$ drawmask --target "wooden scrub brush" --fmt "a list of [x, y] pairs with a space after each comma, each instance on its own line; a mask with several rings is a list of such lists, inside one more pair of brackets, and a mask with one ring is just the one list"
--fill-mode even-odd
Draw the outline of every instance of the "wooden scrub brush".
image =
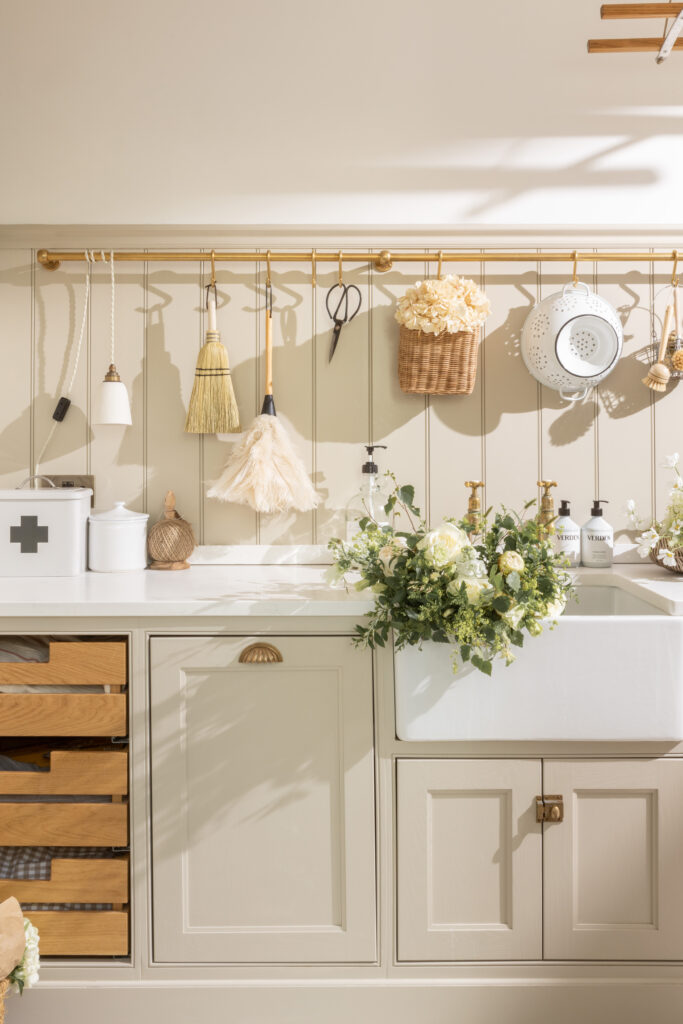
[[212, 251], [212, 281], [206, 288], [207, 294], [208, 328], [205, 342], [199, 353], [184, 432], [204, 434], [241, 432], [238, 408], [231, 377], [227, 350], [221, 342], [216, 322], [217, 293], [215, 279], [214, 253]]
[[148, 536], [148, 552], [152, 560], [149, 568], [156, 570], [177, 570], [190, 568], [187, 560], [196, 546], [195, 536], [191, 524], [180, 516], [175, 507], [175, 496], [173, 490], [165, 494], [164, 512], [160, 520], [151, 527]]
[[672, 316], [672, 306], [668, 305], [666, 309], [658, 355], [657, 362], [651, 366], [646, 376], [642, 381], [650, 389], [657, 392], [664, 392], [669, 382], [671, 374], [669, 369], [664, 362], [670, 327]]

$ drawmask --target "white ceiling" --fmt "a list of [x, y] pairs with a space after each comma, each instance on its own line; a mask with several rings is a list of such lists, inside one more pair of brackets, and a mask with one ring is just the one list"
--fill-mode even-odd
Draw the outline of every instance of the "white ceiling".
[[683, 159], [683, 53], [656, 67], [653, 55], [587, 56], [586, 39], [603, 34], [655, 35], [660, 23], [600, 23], [600, 0], [266, 0], [120, 0], [107, 4], [90, 0], [23, 0], [2, 5], [0, 17], [0, 223], [244, 223], [619, 224], [683, 222], [680, 184]]

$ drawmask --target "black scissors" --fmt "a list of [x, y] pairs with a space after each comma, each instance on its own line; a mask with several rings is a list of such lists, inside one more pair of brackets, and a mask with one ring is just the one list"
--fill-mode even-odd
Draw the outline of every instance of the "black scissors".
[[[360, 309], [362, 302], [361, 292], [357, 286], [339, 283], [332, 286], [329, 290], [326, 297], [326, 306], [328, 313], [334, 324], [329, 355], [329, 362], [333, 358], [339, 339], [342, 327], [356, 316]], [[331, 308], [331, 297], [338, 289], [341, 294], [333, 312]], [[349, 301], [349, 293], [353, 293], [350, 303]]]

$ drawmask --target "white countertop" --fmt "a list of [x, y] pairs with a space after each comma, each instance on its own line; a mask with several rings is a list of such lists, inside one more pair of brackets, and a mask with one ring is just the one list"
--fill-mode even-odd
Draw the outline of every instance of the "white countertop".
[[93, 617], [298, 616], [347, 616], [358, 619], [374, 605], [366, 594], [333, 589], [324, 580], [326, 567], [283, 565], [192, 565], [188, 570], [158, 571], [145, 570], [127, 573], [88, 573], [75, 577], [0, 578], [0, 617], [33, 617], [86, 616]]
[[[65, 578], [0, 578], [0, 617], [130, 617], [287, 616], [292, 617], [315, 616], [359, 618], [370, 610], [373, 603], [366, 592], [359, 593], [330, 588], [324, 579], [325, 567], [285, 565], [193, 565], [189, 570], [165, 572], [150, 571], [116, 574], [86, 573], [82, 576]], [[664, 613], [683, 616], [683, 577], [672, 574], [647, 562], [640, 564], [620, 564], [608, 569], [579, 569], [575, 571], [577, 585], [617, 586], [649, 602]]]

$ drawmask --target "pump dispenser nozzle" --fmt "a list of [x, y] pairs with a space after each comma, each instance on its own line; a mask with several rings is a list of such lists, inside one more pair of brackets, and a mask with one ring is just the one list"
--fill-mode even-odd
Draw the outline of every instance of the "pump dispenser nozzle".
[[378, 474], [378, 467], [373, 457], [374, 451], [379, 448], [387, 450], [387, 445], [375, 444], [369, 444], [364, 446], [366, 449], [368, 456], [368, 461], [363, 464], [362, 469], [362, 473], [367, 474]]
[[591, 511], [591, 516], [595, 518], [596, 517], [602, 517], [603, 511], [601, 504], [606, 504], [610, 502], [607, 500], [596, 498], [593, 503]]

